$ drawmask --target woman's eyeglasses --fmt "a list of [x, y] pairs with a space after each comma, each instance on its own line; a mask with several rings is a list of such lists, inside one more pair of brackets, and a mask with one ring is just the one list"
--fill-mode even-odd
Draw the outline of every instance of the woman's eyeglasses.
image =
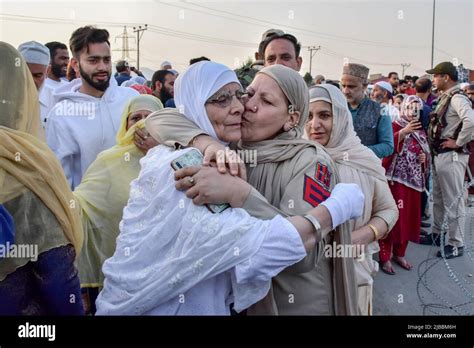
[[235, 96], [239, 102], [240, 101], [243, 105], [244, 101], [244, 98], [249, 94], [245, 91], [243, 90], [238, 90], [234, 92], [236, 93], [223, 92], [210, 98], [206, 101], [206, 103], [215, 104], [222, 108], [227, 107], [231, 105], [233, 97]]

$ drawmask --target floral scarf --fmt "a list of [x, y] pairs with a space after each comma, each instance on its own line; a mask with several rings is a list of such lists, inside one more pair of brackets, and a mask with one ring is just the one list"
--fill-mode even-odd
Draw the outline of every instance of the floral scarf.
[[[427, 178], [430, 158], [430, 151], [425, 131], [421, 129], [407, 135], [404, 140], [401, 151], [394, 154], [386, 174], [388, 180], [397, 182], [422, 193], [425, 189], [425, 183]], [[400, 116], [393, 122], [403, 128], [406, 127], [410, 121], [409, 114], [409, 105], [415, 102], [420, 104], [420, 109], [423, 104], [421, 98], [412, 95], [406, 98], [401, 105]], [[426, 167], [419, 162], [418, 156], [421, 152], [425, 153], [427, 160]]]

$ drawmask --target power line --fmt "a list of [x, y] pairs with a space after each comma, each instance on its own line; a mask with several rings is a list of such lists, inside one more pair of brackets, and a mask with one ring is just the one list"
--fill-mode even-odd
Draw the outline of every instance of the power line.
[[[207, 15], [220, 17], [242, 22], [262, 27], [266, 27], [268, 26], [260, 23], [265, 23], [273, 26], [277, 26], [291, 29], [302, 32], [303, 35], [312, 36], [307, 33], [312, 33], [316, 35], [325, 37], [329, 39], [335, 39], [356, 44], [360, 44], [380, 47], [381, 46], [387, 47], [419, 49], [425, 47], [418, 45], [395, 45], [384, 42], [379, 42], [375, 41], [352, 38], [339, 35], [324, 33], [305, 28], [301, 28], [282, 24], [253, 17], [244, 16], [230, 12], [216, 9], [193, 3], [186, 3], [204, 9], [208, 11], [203, 11], [192, 8], [175, 5], [168, 3], [160, 3], [160, 4], [177, 8], [190, 10]], [[217, 15], [207, 12], [212, 11], [241, 18], [244, 18], [244, 20], [228, 17], [224, 17], [220, 15]], [[257, 22], [258, 23], [248, 22], [249, 19]]]
[[124, 29], [122, 34], [115, 37], [115, 41], [116, 43], [117, 39], [121, 39], [122, 41], [122, 48], [120, 49], [115, 49], [112, 51], [121, 51], [122, 55], [121, 59], [124, 60], [130, 61], [131, 59], [129, 53], [129, 52], [134, 51], [136, 51], [134, 49], [130, 49], [129, 46], [128, 40], [131, 39], [135, 39], [132, 35], [128, 34], [126, 25], [125, 27], [124, 25]]
[[[214, 44], [225, 45], [237, 47], [254, 48], [258, 46], [257, 43], [232, 40], [190, 33], [171, 29], [154, 25], [149, 25], [148, 28], [151, 32], [168, 36], [201, 42], [206, 42]], [[90, 21], [80, 20], [74, 19], [74, 20], [54, 18], [6, 14], [0, 13], [0, 17], [9, 20], [24, 22], [35, 22], [43, 24], [50, 23], [60, 23], [70, 25], [77, 23], [90, 23]], [[372, 65], [383, 66], [396, 66], [401, 64], [399, 63], [381, 63], [371, 62], [355, 57], [347, 55], [343, 55], [337, 52], [331, 51], [325, 48], [326, 52], [320, 52], [326, 55], [329, 53], [335, 54], [338, 58], [342, 58], [346, 57], [357, 61]], [[122, 22], [122, 23], [106, 21], [95, 22], [99, 25], [104, 25], [112, 27], [135, 26], [140, 25], [135, 22]], [[450, 53], [437, 48], [434, 49], [454, 58]], [[460, 60], [472, 65], [472, 63], [461, 57], [456, 57]], [[302, 46], [306, 48], [310, 46]]]
[[146, 23], [142, 29], [142, 26], [140, 25], [137, 27], [133, 27], [133, 32], [136, 33], [137, 33], [137, 37], [136, 41], [137, 45], [137, 70], [139, 70], [140, 66], [140, 41], [144, 33], [144, 31], [148, 30], [148, 26]]
[[403, 63], [401, 64], [402, 68], [402, 75], [403, 79], [405, 75], [404, 72], [405, 74], [405, 69], [409, 69], [407, 68], [411, 66], [411, 64], [409, 63]]
[[[321, 48], [321, 46], [315, 47], [317, 46], [311, 46], [313, 47], [308, 47], [308, 51], [310, 51], [310, 65], [309, 72], [311, 76], [312, 70], [312, 61], [313, 57]], [[314, 50], [314, 54], [313, 52]]]

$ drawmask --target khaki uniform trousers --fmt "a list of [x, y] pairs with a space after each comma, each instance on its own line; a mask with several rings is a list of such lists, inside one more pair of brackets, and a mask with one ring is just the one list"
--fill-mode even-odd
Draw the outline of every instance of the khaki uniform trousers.
[[465, 191], [461, 199], [456, 199], [463, 190], [464, 179], [469, 156], [466, 154], [450, 151], [433, 157], [433, 202], [434, 200], [433, 210], [434, 220], [433, 233], [440, 233], [446, 213], [448, 217], [448, 228], [446, 237], [449, 245], [459, 247], [463, 246], [464, 233], [465, 227]]

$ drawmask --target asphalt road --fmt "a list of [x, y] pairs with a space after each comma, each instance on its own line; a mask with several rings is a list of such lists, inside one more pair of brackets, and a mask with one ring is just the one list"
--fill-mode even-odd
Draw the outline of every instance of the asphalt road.
[[410, 242], [405, 258], [415, 267], [409, 271], [405, 270], [393, 262], [396, 275], [388, 275], [379, 271], [375, 278], [374, 285], [373, 315], [474, 315], [474, 208], [468, 208], [466, 219], [465, 242], [465, 251], [463, 256], [449, 260], [435, 257], [439, 247], [422, 245]]

